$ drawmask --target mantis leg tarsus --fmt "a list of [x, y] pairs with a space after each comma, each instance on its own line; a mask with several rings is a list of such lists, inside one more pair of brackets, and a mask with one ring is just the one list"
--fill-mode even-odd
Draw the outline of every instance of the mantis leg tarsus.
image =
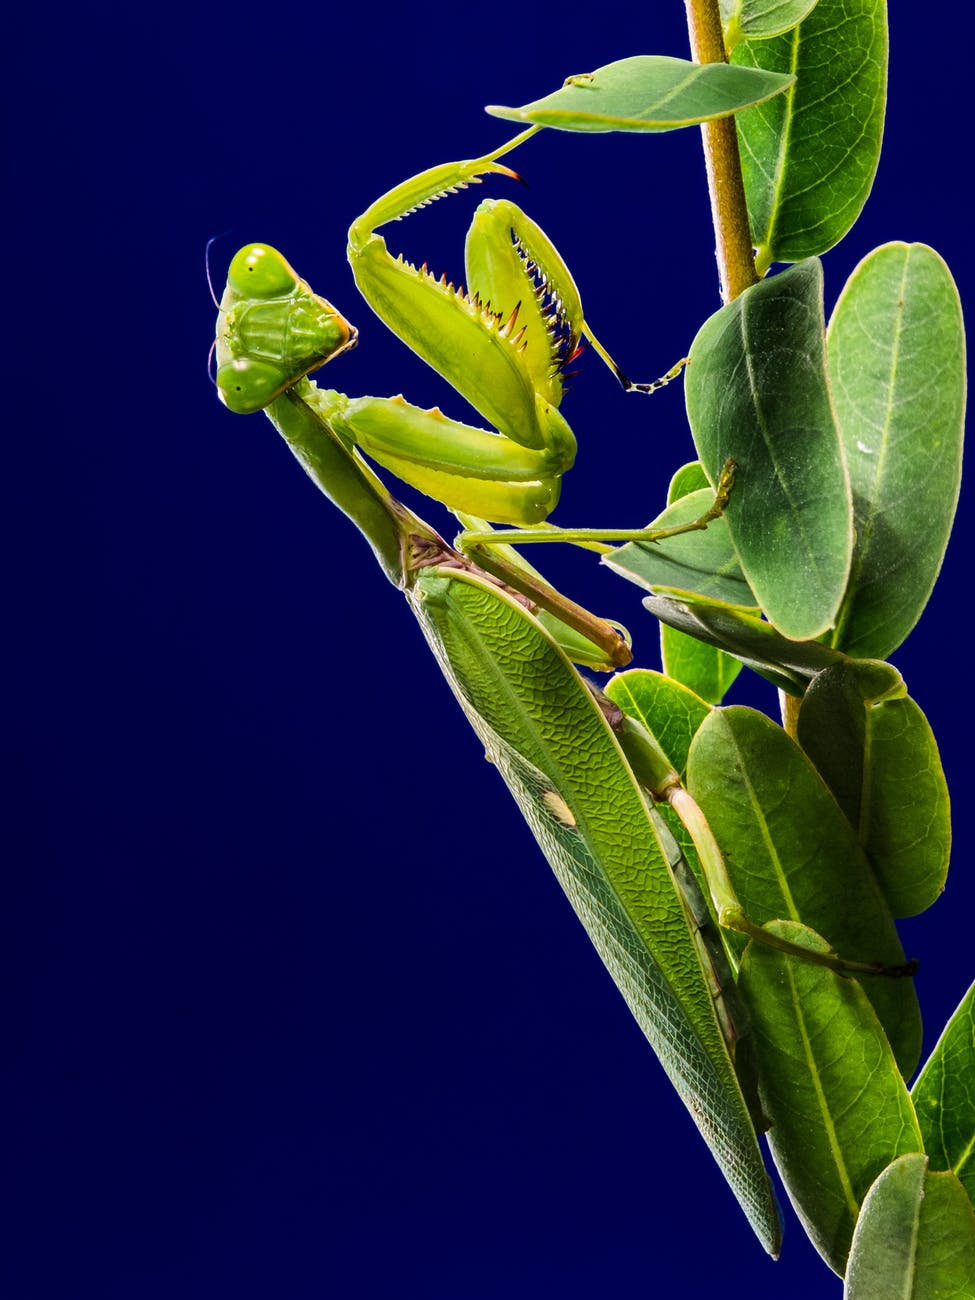
[[743, 934], [751, 940], [806, 962], [823, 966], [841, 975], [866, 975], [899, 978], [914, 977], [919, 967], [917, 959], [891, 965], [880, 962], [866, 962], [844, 958], [836, 953], [819, 951], [783, 938], [748, 920], [739, 907], [722, 908], [719, 914], [719, 924]]
[[685, 366], [689, 363], [689, 358], [685, 356], [676, 363], [663, 375], [653, 381], [645, 382], [632, 381], [593, 334], [587, 322], [582, 321], [582, 330], [590, 344], [614, 375], [626, 393], [633, 392], [652, 393], [665, 386], [680, 375]]
[[624, 388], [628, 392], [652, 393], [666, 386], [673, 380], [678, 377], [689, 362], [689, 357], [683, 357], [664, 374], [651, 382], [638, 383], [630, 381], [620, 373], [618, 376]]

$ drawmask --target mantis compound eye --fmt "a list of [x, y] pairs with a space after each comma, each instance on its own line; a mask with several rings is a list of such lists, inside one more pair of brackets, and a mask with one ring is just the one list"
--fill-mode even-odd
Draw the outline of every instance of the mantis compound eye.
[[258, 411], [270, 403], [288, 383], [288, 376], [278, 367], [266, 361], [239, 356], [218, 367], [215, 379], [220, 400], [235, 413], [249, 414]]
[[273, 247], [263, 244], [250, 244], [241, 249], [232, 259], [228, 272], [228, 285], [241, 297], [255, 299], [274, 299], [287, 296], [294, 292], [301, 281], [284, 257]]

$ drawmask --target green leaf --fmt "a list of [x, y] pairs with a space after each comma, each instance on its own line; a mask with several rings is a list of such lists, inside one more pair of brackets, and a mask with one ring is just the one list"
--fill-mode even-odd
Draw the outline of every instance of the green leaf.
[[711, 482], [716, 484], [727, 458], [738, 464], [734, 484], [723, 516], [747, 581], [770, 621], [786, 638], [815, 638], [833, 626], [846, 586], [852, 547], [852, 511], [849, 482], [831, 405], [826, 370], [821, 264], [814, 258], [753, 286], [706, 321], [692, 344], [686, 382], [687, 411], [698, 453]]
[[818, 641], [793, 641], [783, 636], [768, 624], [753, 616], [726, 606], [687, 601], [682, 602], [663, 596], [649, 596], [642, 601], [644, 607], [666, 625], [735, 656], [778, 688], [792, 694], [801, 696], [814, 676], [831, 664], [845, 661], [845, 655]]
[[922, 244], [890, 243], [872, 251], [853, 272], [833, 312], [828, 331], [829, 372], [837, 420], [846, 451], [853, 493], [856, 539], [849, 585], [833, 640], [836, 645], [857, 657], [886, 658], [898, 647], [916, 623], [932, 590], [947, 544], [959, 492], [965, 403], [965, 343], [960, 300], [949, 270], [936, 252]]
[[[712, 711], [698, 730], [689, 753], [687, 788], [700, 806], [724, 854], [736, 893], [748, 919], [761, 925], [773, 920], [798, 921], [816, 931], [845, 959], [897, 966], [904, 963], [904, 954], [890, 912], [848, 822], [800, 747], [766, 716], [751, 709], [735, 706]], [[864, 989], [887, 1032], [901, 1071], [907, 1076], [916, 1067], [921, 1041], [920, 1014], [912, 979], [865, 975]]]
[[742, 663], [727, 653], [661, 623], [660, 632], [662, 665], [667, 675], [683, 684], [711, 705], [719, 705], [741, 670]]
[[[742, 668], [741, 662], [723, 651], [660, 623], [661, 658], [664, 670], [669, 676], [682, 683], [712, 705], [719, 705]], [[693, 461], [679, 468], [674, 474], [669, 485], [667, 501], [671, 504], [694, 491], [708, 487], [707, 477], [699, 461]]]
[[958, 1300], [969, 1300], [975, 1293], [975, 1213], [955, 1175], [929, 1172], [927, 1157], [918, 1153], [902, 1155], [879, 1176], [866, 1196], [853, 1240], [844, 1292], [845, 1300]]
[[797, 728], [798, 740], [832, 791], [864, 849], [894, 917], [913, 916], [929, 907], [943, 890], [949, 862], [950, 844], [949, 797], [935, 739], [922, 711], [908, 695], [900, 674], [891, 665], [875, 661], [853, 660], [826, 669], [812, 681], [802, 701]]
[[726, 50], [730, 53], [743, 38], [764, 39], [779, 35], [789, 30], [803, 20], [818, 0], [720, 0], [720, 8], [725, 37]]
[[[897, 1156], [920, 1149], [920, 1133], [908, 1093], [876, 1014], [858, 981], [751, 941], [742, 962], [738, 984], [751, 1012], [761, 1103], [770, 1123], [769, 1144], [790, 1198], [812, 1242], [831, 1268], [842, 1275], [860, 1206], [874, 1178]], [[830, 946], [803, 926], [778, 922], [765, 928], [782, 937], [828, 953]], [[887, 1300], [894, 1292], [873, 1292], [870, 1300]]]
[[668, 489], [667, 504], [670, 505], [693, 492], [703, 488], [709, 487], [707, 476], [699, 461], [695, 460], [687, 463], [677, 469], [672, 477]]
[[[408, 595], [430, 646], [491, 761], [503, 777], [583, 926], [709, 1146], [765, 1248], [776, 1253], [779, 1231], [773, 1194], [696, 945], [645, 798], [593, 695], [541, 624], [517, 601], [473, 573], [433, 566], [420, 570]], [[645, 1097], [638, 1090], [629, 1097], [623, 1087], [619, 1106], [635, 1116], [645, 1114]]]
[[[703, 530], [685, 533], [656, 542], [631, 542], [616, 548], [602, 557], [602, 564], [648, 590], [695, 596], [741, 608], [758, 609], [757, 603], [745, 579], [731, 543], [728, 527], [723, 518], [717, 518]], [[706, 488], [688, 494], [670, 505], [647, 526], [653, 529], [666, 529], [691, 523], [703, 516], [715, 500], [712, 489]]]
[[795, 261], [824, 252], [837, 243], [855, 222], [871, 189], [879, 157], [886, 97], [887, 40], [885, 0], [820, 0], [803, 23], [773, 40], [743, 41], [734, 50], [733, 63], [796, 75], [795, 86], [785, 95], [741, 114], [737, 123], [748, 209], [760, 270], [774, 261]]
[[694, 735], [710, 711], [709, 705], [686, 687], [655, 671], [640, 669], [631, 669], [615, 675], [605, 688], [605, 693], [625, 714], [641, 722], [656, 740], [682, 780], [686, 769], [687, 757]]
[[975, 984], [973, 984], [952, 1016], [913, 1087], [912, 1094], [925, 1144], [933, 1169], [953, 1171], [958, 1177], [975, 1203]]
[[763, 71], [759, 68], [733, 67], [723, 63], [701, 64], [667, 56], [639, 55], [612, 62], [591, 73], [567, 78], [561, 89], [521, 107], [486, 106], [488, 114], [516, 122], [533, 123], [570, 131], [667, 131], [730, 115], [785, 91], [795, 79], [788, 73]]

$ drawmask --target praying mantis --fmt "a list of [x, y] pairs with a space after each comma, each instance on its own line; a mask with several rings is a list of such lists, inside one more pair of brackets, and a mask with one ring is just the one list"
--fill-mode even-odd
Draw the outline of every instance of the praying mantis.
[[[729, 1020], [716, 987], [724, 978], [707, 974], [656, 825], [652, 807], [630, 769], [606, 715], [553, 636], [520, 594], [444, 543], [433, 530], [394, 499], [355, 448], [332, 424], [333, 398], [296, 373], [292, 384], [267, 402], [266, 412], [313, 480], [362, 530], [389, 578], [404, 590], [421, 628], [463, 710], [516, 799], [569, 898], [611, 972], [626, 990], [632, 1011], [717, 1157], [766, 1249], [777, 1253], [780, 1232], [774, 1196], [759, 1150], [750, 1105], [736, 1071]], [[238, 258], [277, 271], [282, 264], [264, 245], [244, 249]], [[219, 323], [227, 349], [245, 348], [246, 329], [227, 330], [223, 313]], [[612, 818], [607, 819], [601, 793], [607, 786], [617, 791]], [[339, 327], [337, 351], [354, 336]], [[306, 364], [306, 356], [288, 361], [297, 370]], [[330, 320], [334, 308], [318, 307]], [[231, 293], [237, 295], [231, 263]]]
[[[505, 542], [606, 537], [543, 527], [575, 456], [576, 439], [560, 411], [566, 369], [585, 337], [627, 388], [650, 391], [660, 383], [632, 385], [592, 336], [569, 270], [546, 234], [513, 204], [492, 200], [480, 204], [466, 241], [467, 291], [391, 255], [376, 228], [490, 173], [514, 174], [496, 160], [534, 132], [528, 132], [477, 160], [434, 167], [389, 191], [352, 224], [348, 256], [358, 288], [379, 316], [492, 423], [492, 433], [394, 398], [351, 397], [315, 386], [307, 375], [356, 344], [356, 329], [266, 244], [248, 244], [232, 259], [218, 317], [216, 385], [226, 406], [242, 414], [264, 409], [315, 483], [361, 528], [390, 579], [404, 591], [452, 690], [517, 801], [556, 875], [770, 1253], [779, 1248], [778, 1212], [755, 1136], [762, 1116], [739, 1049], [748, 1017], [735, 1003], [728, 963], [693, 874], [654, 805], [668, 803], [690, 835], [717, 901], [718, 921], [780, 951], [839, 970], [881, 974], [907, 973], [906, 964], [848, 961], [775, 934], [746, 920], [707, 822], [653, 736], [584, 683], [570, 661], [603, 669], [625, 665], [630, 652], [616, 625], [589, 614], [549, 586]], [[363, 455], [454, 510], [465, 524], [475, 519], [517, 526], [514, 533], [472, 527], [454, 548], [392, 496]], [[734, 466], [725, 466], [711, 508], [697, 520], [671, 530], [613, 530], [613, 540], [653, 540], [705, 526], [720, 514], [733, 486]]]

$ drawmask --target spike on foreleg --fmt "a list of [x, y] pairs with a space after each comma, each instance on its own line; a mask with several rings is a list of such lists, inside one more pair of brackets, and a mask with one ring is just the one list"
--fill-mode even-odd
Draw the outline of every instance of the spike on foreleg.
[[[500, 327], [499, 334], [505, 337], [509, 337], [516, 323], [521, 305], [520, 300], [514, 308], [504, 325]], [[499, 312], [497, 320], [501, 321], [501, 315]]]

